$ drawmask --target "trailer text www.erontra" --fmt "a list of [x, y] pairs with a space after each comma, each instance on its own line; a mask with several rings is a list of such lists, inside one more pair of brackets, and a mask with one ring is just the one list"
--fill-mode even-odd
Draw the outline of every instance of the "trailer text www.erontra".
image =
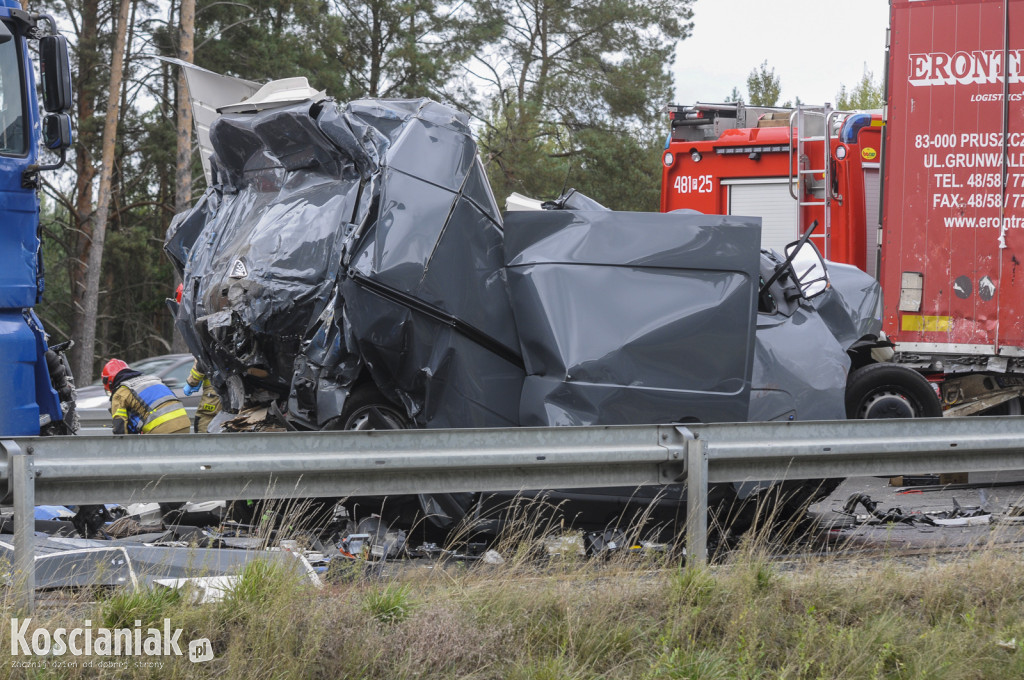
[[1018, 216], [1006, 216], [1002, 218], [1001, 223], [999, 217], [980, 217], [958, 216], [944, 217], [944, 223], [947, 228], [999, 228], [1004, 227], [1009, 229], [1024, 228], [1024, 217]]

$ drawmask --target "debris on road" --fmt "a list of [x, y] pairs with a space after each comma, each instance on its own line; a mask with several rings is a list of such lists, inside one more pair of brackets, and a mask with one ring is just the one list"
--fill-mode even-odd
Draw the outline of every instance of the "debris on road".
[[[319, 583], [319, 576], [304, 556], [277, 550], [239, 550], [199, 547], [193, 544], [164, 543], [167, 534], [150, 534], [126, 539], [97, 540], [93, 539], [37, 537], [35, 551], [36, 588], [41, 590], [103, 586], [110, 587], [143, 587], [164, 579], [185, 579], [197, 576], [226, 576], [239, 574], [246, 564], [255, 560], [279, 562], [307, 575], [315, 583]], [[14, 565], [14, 537], [8, 534], [0, 534], [0, 561]], [[5, 577], [9, 582], [11, 576], [9, 572]]]
[[[933, 512], [908, 512], [897, 506], [883, 511], [878, 509], [880, 503], [863, 493], [856, 493], [849, 496], [843, 507], [842, 513], [854, 517], [862, 523], [873, 524], [899, 523], [906, 524], [921, 523], [933, 526], [975, 526], [989, 524], [992, 520], [992, 513], [979, 506], [969, 507], [962, 507], [956, 499], [952, 499], [953, 508], [947, 511]], [[863, 506], [868, 515], [855, 515], [857, 505]]]

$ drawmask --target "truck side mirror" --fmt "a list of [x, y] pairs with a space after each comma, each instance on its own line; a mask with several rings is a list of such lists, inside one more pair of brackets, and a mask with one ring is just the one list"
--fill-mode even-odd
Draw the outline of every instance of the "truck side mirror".
[[0, 21], [0, 44], [8, 43], [13, 37], [13, 36], [6, 24]]
[[72, 84], [67, 42], [65, 36], [55, 35], [40, 37], [39, 46], [42, 78], [43, 104], [46, 111], [52, 113], [63, 113], [69, 111], [72, 107]]
[[44, 117], [42, 129], [43, 142], [47, 149], [54, 150], [66, 149], [71, 146], [72, 142], [71, 116], [66, 113], [52, 113]]

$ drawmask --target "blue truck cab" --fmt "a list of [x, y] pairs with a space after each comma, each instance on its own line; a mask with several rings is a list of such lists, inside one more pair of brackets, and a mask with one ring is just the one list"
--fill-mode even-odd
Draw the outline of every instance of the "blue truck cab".
[[[52, 18], [26, 13], [15, 0], [0, 0], [0, 436], [23, 436], [68, 430], [67, 415], [74, 404], [73, 382], [61, 349], [48, 347], [46, 334], [32, 307], [42, 299], [44, 287], [39, 232], [39, 173], [62, 166], [71, 138], [71, 82], [66, 39], [58, 35]], [[40, 114], [30, 41], [38, 44], [43, 102], [47, 115]], [[39, 164], [42, 145], [60, 154], [60, 162], [48, 165]]]

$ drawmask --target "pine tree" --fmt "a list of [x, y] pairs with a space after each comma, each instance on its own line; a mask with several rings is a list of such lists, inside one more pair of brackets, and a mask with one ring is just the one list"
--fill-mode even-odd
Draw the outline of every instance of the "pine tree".
[[747, 79], [747, 87], [749, 95], [749, 105], [754, 106], [772, 107], [777, 105], [781, 92], [780, 78], [775, 75], [774, 68], [769, 68], [766, 59], [758, 68], [751, 71]]
[[861, 80], [852, 90], [848, 92], [845, 85], [841, 86], [836, 98], [836, 108], [840, 110], [867, 110], [881, 108], [885, 99], [882, 83], [875, 83], [873, 73], [865, 67]]
[[569, 3], [552, 0], [502, 0], [496, 4], [504, 16], [505, 32], [501, 39], [472, 63], [471, 69], [487, 96], [479, 97], [474, 111], [483, 126], [479, 144], [499, 202], [514, 191], [545, 199], [557, 196], [566, 186], [574, 186], [614, 208], [655, 210], [660, 186], [659, 150], [665, 131], [662, 107], [672, 100], [671, 67], [676, 42], [690, 35], [691, 0], [585, 0]]

